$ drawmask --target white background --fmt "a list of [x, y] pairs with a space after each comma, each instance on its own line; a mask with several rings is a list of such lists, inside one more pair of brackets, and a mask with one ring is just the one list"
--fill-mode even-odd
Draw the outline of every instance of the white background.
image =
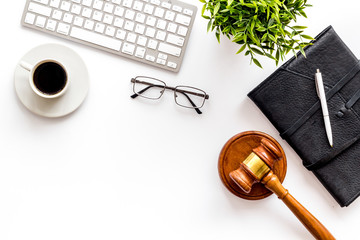
[[[198, 12], [182, 67], [178, 75], [19, 26], [25, 1], [9, 1], [3, 6], [0, 16], [1, 27], [0, 66], [0, 240], [99, 239], [127, 239], [131, 240], [150, 239], [262, 239], [312, 239], [312, 237], [283, 203], [274, 196], [258, 201], [249, 201], [241, 199], [228, 192], [219, 179], [217, 169], [218, 156], [225, 142], [234, 135], [242, 131], [257, 130], [265, 132], [276, 138], [285, 150], [288, 160], [288, 171], [283, 185], [339, 239], [357, 239], [358, 220], [360, 215], [360, 199], [356, 200], [347, 208], [341, 208], [313, 175], [303, 167], [300, 159], [246, 95], [277, 68], [273, 62], [259, 57], [264, 69], [249, 64], [249, 58], [235, 54], [239, 47], [223, 37], [218, 45], [213, 33], [206, 33], [207, 21], [200, 16], [202, 5], [199, 1], [183, 0], [198, 6]], [[47, 119], [33, 114], [22, 105], [15, 93], [13, 76], [15, 67], [23, 55], [35, 46], [47, 43], [58, 43], [72, 48], [83, 58], [88, 68], [90, 77], [90, 91], [83, 105], [71, 115], [56, 119]], [[299, 20], [298, 25], [308, 25], [307, 35], [315, 36], [330, 24], [355, 54], [360, 57], [358, 10], [360, 6], [359, 1], [334, 1], [318, 0], [309, 2], [314, 6], [306, 10], [308, 18]], [[160, 101], [155, 102], [139, 99], [131, 99], [131, 76], [146, 75], [161, 79], [171, 86], [183, 84], [204, 89], [210, 96], [203, 109], [203, 115], [197, 115], [195, 111], [181, 108], [175, 104], [172, 93], [166, 93]]]

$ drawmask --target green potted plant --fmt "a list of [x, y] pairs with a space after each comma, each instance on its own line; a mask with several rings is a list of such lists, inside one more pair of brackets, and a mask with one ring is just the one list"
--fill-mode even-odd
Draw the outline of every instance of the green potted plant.
[[202, 11], [202, 17], [208, 20], [207, 31], [215, 31], [216, 38], [220, 43], [220, 35], [222, 34], [241, 46], [237, 54], [245, 51], [245, 55], [250, 57], [250, 63], [254, 62], [257, 66], [262, 67], [259, 61], [257, 60], [256, 55], [262, 55], [273, 59], [277, 65], [280, 60], [283, 60], [285, 55], [291, 51], [295, 54], [298, 49], [305, 57], [304, 47], [311, 44], [308, 40], [314, 40], [313, 38], [302, 33], [306, 26], [290, 26], [292, 21], [296, 22], [298, 16], [307, 17], [304, 11], [306, 7], [311, 6], [307, 4], [307, 0], [199, 0], [204, 3]]

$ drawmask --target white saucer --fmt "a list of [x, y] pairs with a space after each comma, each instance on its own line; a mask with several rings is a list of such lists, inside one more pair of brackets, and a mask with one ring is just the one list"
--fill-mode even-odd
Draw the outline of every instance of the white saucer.
[[79, 55], [71, 49], [62, 45], [56, 44], [45, 44], [34, 48], [24, 55], [20, 61], [25, 61], [31, 64], [35, 63], [42, 59], [55, 59], [62, 63], [68, 71], [69, 83], [70, 84], [65, 94], [60, 97], [53, 99], [46, 99], [41, 97], [34, 93], [30, 86], [29, 79], [29, 72], [25, 70], [18, 64], [16, 67], [14, 76], [15, 90], [21, 102], [32, 112], [41, 116], [48, 117], [61, 117], [71, 113], [79, 107], [86, 97], [89, 89], [89, 75], [85, 64]]

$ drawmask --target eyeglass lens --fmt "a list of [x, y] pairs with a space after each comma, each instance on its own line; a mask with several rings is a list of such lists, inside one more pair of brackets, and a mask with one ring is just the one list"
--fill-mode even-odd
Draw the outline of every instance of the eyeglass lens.
[[145, 77], [136, 77], [133, 81], [134, 85], [133, 86], [134, 93], [138, 94], [140, 96], [151, 99], [159, 99], [162, 95], [165, 89], [165, 83], [159, 80], [153, 78]]
[[200, 108], [204, 105], [205, 97], [206, 93], [203, 91], [199, 89], [191, 87], [185, 86], [179, 86], [177, 87], [176, 87], [174, 92], [175, 100], [177, 104], [183, 107], [190, 108]]

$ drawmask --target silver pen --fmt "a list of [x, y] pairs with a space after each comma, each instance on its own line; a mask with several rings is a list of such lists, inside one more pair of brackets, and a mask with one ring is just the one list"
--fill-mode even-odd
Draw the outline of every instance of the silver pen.
[[328, 140], [331, 147], [333, 147], [333, 139], [331, 126], [329, 114], [328, 109], [325, 92], [322, 76], [318, 68], [317, 71], [315, 74], [315, 80], [317, 93], [320, 100], [322, 110], [325, 126], [325, 128]]

